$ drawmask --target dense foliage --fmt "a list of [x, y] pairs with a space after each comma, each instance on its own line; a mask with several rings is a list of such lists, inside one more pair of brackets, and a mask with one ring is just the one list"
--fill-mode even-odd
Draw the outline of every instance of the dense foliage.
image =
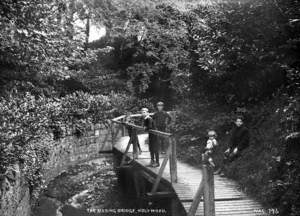
[[295, 92], [297, 86], [299, 88], [299, 16], [291, 7], [297, 7], [297, 1], [288, 1], [289, 5], [284, 1], [278, 1], [278, 5], [271, 1], [249, 1], [248, 3], [242, 4], [226, 4], [214, 7], [201, 7], [193, 11], [191, 18], [190, 32], [193, 39], [194, 49], [195, 55], [193, 60], [198, 67], [193, 70], [193, 92], [197, 94], [201, 93], [200, 97], [206, 96], [215, 97], [219, 101], [223, 101], [233, 105], [236, 102], [252, 103], [259, 100], [270, 96], [279, 88], [283, 87]]
[[107, 120], [117, 115], [123, 114], [126, 110], [130, 110], [134, 111], [144, 106], [149, 106], [148, 102], [144, 100], [139, 101], [122, 94], [98, 95], [91, 95], [87, 93], [79, 92], [68, 95], [60, 98], [54, 97], [48, 98], [42, 95], [38, 96], [34, 96], [28, 92], [24, 93], [19, 93], [15, 91], [9, 95], [0, 99], [0, 110], [1, 114], [0, 119], [0, 173], [2, 174], [6, 172], [9, 165], [16, 163], [22, 164], [23, 171], [31, 186], [35, 186], [39, 184], [42, 179], [41, 172], [42, 164], [48, 160], [48, 154], [54, 144], [53, 139], [56, 140], [66, 136], [66, 131], [73, 131], [73, 135], [81, 136], [85, 133], [85, 129], [92, 123], [105, 123], [109, 128], [109, 123]]
[[140, 1], [91, 1], [87, 3], [92, 19], [105, 27], [107, 33], [105, 37], [98, 41], [92, 43], [88, 46], [92, 48], [108, 49], [110, 52], [102, 52], [98, 57], [97, 61], [89, 65], [89, 71], [80, 77], [83, 85], [90, 91], [94, 93], [100, 93], [112, 91], [120, 91], [141, 97], [149, 97], [153, 96], [154, 99], [174, 99], [179, 95], [185, 94], [183, 87], [187, 88], [187, 84], [189, 64], [188, 40], [187, 29], [183, 14], [175, 8], [165, 4], [161, 4], [157, 1], [148, 0]]
[[83, 71], [86, 64], [91, 62], [96, 56], [95, 54], [97, 50], [91, 50], [86, 48], [83, 38], [82, 30], [75, 31], [72, 23], [74, 12], [71, 6], [67, 7], [64, 1], [49, 0], [45, 1], [39, 0], [31, 1], [27, 0], [21, 1], [16, 1], [6, 0], [0, 2], [0, 66], [1, 70], [0, 79], [0, 84], [2, 85], [11, 80], [27, 80], [40, 82], [40, 80], [49, 78], [56, 79], [62, 79], [72, 76], [76, 76]]
[[112, 46], [112, 52], [103, 56], [95, 68], [101, 67], [101, 71], [94, 71], [88, 79], [89, 84], [95, 85], [101, 90], [100, 82], [106, 88], [127, 91], [142, 97], [152, 97], [156, 99], [174, 98], [173, 103], [190, 95], [193, 100], [206, 98], [233, 106], [252, 103], [272, 97], [278, 89], [287, 90], [289, 94], [294, 94], [299, 87], [299, 51], [298, 39], [299, 35], [299, 16], [296, 10], [298, 1], [267, 1], [245, 1], [245, 3], [201, 4], [198, 8], [183, 11], [174, 6], [163, 4], [153, 7], [149, 2], [138, 6], [131, 4], [136, 10], [131, 10], [123, 6], [119, 8], [118, 13], [113, 13], [116, 21], [106, 25], [110, 34], [105, 38], [92, 46], [99, 47]]
[[[295, 0], [212, 1], [128, 0], [53, 0], [17, 1], [5, 0], [0, 2], [0, 96], [0, 115], [1, 173], [5, 172], [7, 166], [17, 161], [22, 163], [32, 185], [39, 177], [39, 171], [42, 161], [47, 159], [48, 140], [58, 139], [64, 136], [65, 127], [74, 127], [77, 137], [82, 134], [87, 124], [104, 121], [127, 110], [136, 111], [143, 106], [152, 107], [149, 101], [165, 100], [168, 109], [176, 108], [178, 112], [177, 123], [173, 129], [180, 138], [178, 153], [182, 159], [199, 166], [207, 129], [216, 129], [221, 143], [217, 160], [221, 160], [222, 152], [227, 146], [227, 141], [232, 122], [237, 113], [244, 115], [252, 136], [251, 146], [243, 156], [229, 167], [227, 175], [237, 180], [243, 189], [260, 199], [265, 203], [279, 209], [281, 215], [299, 215], [300, 209], [296, 203], [299, 199], [299, 147], [294, 143], [299, 143], [299, 90], [300, 86], [299, 63], [299, 29], [300, 22], [299, 1]], [[106, 36], [97, 41], [88, 44], [89, 28], [93, 25], [106, 29]], [[76, 20], [86, 24], [79, 29], [75, 25]]]
[[182, 112], [176, 129], [181, 135], [180, 157], [190, 163], [197, 165], [202, 161], [200, 156], [204, 146], [198, 143], [204, 143], [206, 132], [210, 127], [217, 130], [220, 145], [216, 159], [217, 163], [222, 163], [223, 151], [227, 148], [228, 138], [233, 119], [238, 113], [246, 116], [246, 124], [251, 132], [251, 146], [240, 158], [229, 166], [226, 174], [240, 183], [241, 188], [266, 204], [266, 205], [277, 209], [280, 215], [299, 215], [299, 161], [300, 151], [296, 143], [299, 143], [299, 82], [299, 13], [294, 9], [299, 7], [298, 1], [249, 1], [244, 4], [229, 4], [209, 6], [202, 6], [190, 13], [188, 17], [192, 51], [191, 56], [191, 83], [190, 100], [184, 105], [180, 106]]

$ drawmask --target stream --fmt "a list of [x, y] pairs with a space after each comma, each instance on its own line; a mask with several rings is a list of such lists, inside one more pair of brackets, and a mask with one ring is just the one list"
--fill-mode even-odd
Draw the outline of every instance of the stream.
[[[124, 198], [120, 191], [116, 174], [114, 171], [112, 156], [109, 155], [84, 163], [69, 167], [68, 170], [62, 173], [50, 182], [48, 186], [40, 196], [37, 204], [33, 211], [33, 216], [73, 216], [116, 215], [113, 211], [116, 209], [127, 208], [124, 201]], [[119, 215], [129, 215], [120, 213]]]
[[[153, 215], [162, 215], [167, 216], [166, 212], [158, 213], [150, 213], [146, 210], [150, 208], [147, 203], [145, 207], [137, 209], [137, 201], [123, 192], [114, 169], [113, 159], [113, 155], [107, 155], [100, 158], [76, 165], [72, 166], [51, 181], [50, 182], [47, 187], [41, 194], [36, 205], [33, 210], [33, 216], [115, 216], [142, 215], [148, 216]], [[164, 204], [160, 201], [160, 205]]]

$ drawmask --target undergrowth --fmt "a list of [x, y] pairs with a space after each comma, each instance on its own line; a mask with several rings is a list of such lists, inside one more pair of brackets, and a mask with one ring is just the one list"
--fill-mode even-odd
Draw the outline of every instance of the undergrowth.
[[[300, 162], [299, 158], [300, 154], [299, 148], [295, 143], [299, 142], [299, 136], [296, 140], [289, 141], [288, 137], [298, 133], [292, 132], [299, 129], [299, 102], [295, 101], [291, 102], [288, 97], [283, 96], [255, 105], [238, 109], [238, 112], [244, 114], [245, 118], [245, 125], [249, 128], [251, 136], [251, 142], [250, 147], [246, 149], [240, 157], [226, 167], [226, 176], [233, 179], [238, 182], [240, 188], [249, 195], [263, 203], [266, 208], [272, 208], [281, 215], [299, 215], [300, 186]], [[188, 106], [183, 107], [178, 117], [175, 129], [179, 137], [178, 152], [178, 156], [181, 160], [186, 162], [195, 166], [201, 166], [201, 157], [206, 141], [206, 134], [208, 129], [213, 129], [217, 131], [219, 145], [216, 153], [214, 159], [217, 165], [222, 164], [223, 153], [228, 146], [228, 142], [234, 118], [237, 114], [237, 110], [231, 111], [230, 108], [217, 106], [213, 103], [200, 106], [196, 109], [192, 109]]]

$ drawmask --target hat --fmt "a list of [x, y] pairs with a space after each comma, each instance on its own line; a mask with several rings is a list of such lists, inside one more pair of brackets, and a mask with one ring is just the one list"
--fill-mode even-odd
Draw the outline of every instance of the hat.
[[211, 137], [216, 137], [217, 135], [215, 131], [213, 130], [209, 130], [208, 132], [208, 136]]
[[164, 106], [164, 103], [160, 101], [160, 102], [157, 103], [157, 106]]
[[148, 112], [149, 111], [148, 108], [143, 108], [141, 109], [142, 113], [143, 111]]
[[243, 121], [244, 121], [244, 116], [241, 115], [237, 115], [235, 119], [235, 120], [239, 119]]

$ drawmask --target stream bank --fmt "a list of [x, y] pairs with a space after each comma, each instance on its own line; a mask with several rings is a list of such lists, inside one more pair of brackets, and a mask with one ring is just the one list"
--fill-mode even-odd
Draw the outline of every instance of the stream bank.
[[[146, 201], [143, 206], [140, 205], [140, 201], [125, 193], [115, 171], [113, 156], [108, 154], [106, 156], [76, 165], [71, 166], [50, 182], [47, 187], [40, 196], [36, 205], [33, 209], [33, 216], [103, 216], [125, 216], [129, 215], [156, 216], [165, 216], [167, 215], [165, 211], [161, 213], [150, 213], [147, 211], [155, 206], [148, 206]], [[136, 205], [139, 201], [139, 206]], [[159, 208], [157, 205], [155, 208]]]
[[33, 211], [33, 216], [79, 216], [102, 215], [91, 213], [90, 209], [113, 209], [122, 207], [120, 195], [118, 197], [119, 191], [116, 173], [114, 172], [112, 155], [107, 155], [107, 156], [69, 167], [68, 169], [52, 180], [44, 191], [40, 196], [37, 204]]

